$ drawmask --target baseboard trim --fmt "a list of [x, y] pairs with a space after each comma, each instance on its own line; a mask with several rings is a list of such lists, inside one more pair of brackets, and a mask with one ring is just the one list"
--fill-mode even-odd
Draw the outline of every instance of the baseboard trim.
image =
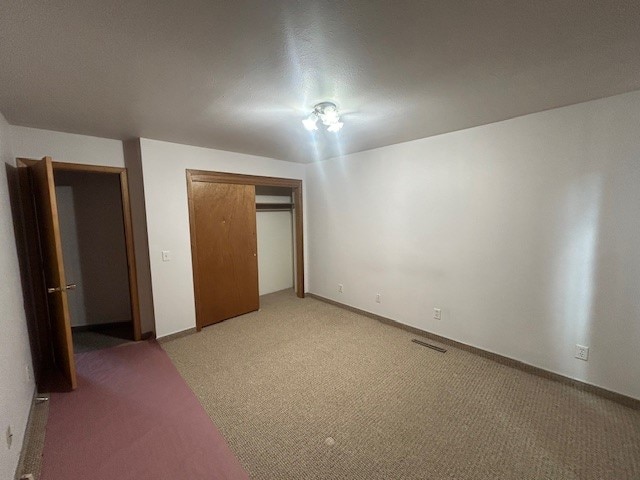
[[32, 423], [34, 420], [34, 410], [36, 403], [36, 398], [38, 397], [38, 393], [37, 388], [34, 387], [31, 404], [26, 424], [21, 448], [19, 456], [18, 463], [14, 476], [14, 480], [20, 480], [21, 476], [23, 475], [23, 471], [25, 462], [27, 446], [29, 445], [30, 437], [31, 437]]
[[168, 335], [158, 338], [157, 339], [158, 343], [163, 343], [181, 338], [196, 333], [197, 331], [196, 327], [193, 327], [188, 329], [181, 331]]
[[308, 292], [307, 296], [315, 299], [367, 317], [440, 343], [458, 348], [513, 368], [573, 387], [579, 390], [594, 394], [633, 409], [640, 410], [640, 400], [562, 375], [495, 353], [491, 352], [469, 345], [423, 330], [403, 324], [395, 320], [385, 317], [354, 307]]
[[150, 331], [146, 332], [141, 335], [141, 340], [144, 341], [154, 339], [156, 338], [155, 333], [156, 332]]

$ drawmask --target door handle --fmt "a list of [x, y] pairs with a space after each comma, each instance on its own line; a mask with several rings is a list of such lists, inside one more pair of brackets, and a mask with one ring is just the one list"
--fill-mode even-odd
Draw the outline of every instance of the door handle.
[[47, 292], [49, 293], [62, 292], [60, 291], [72, 290], [76, 289], [77, 285], [75, 284], [69, 284], [64, 287], [53, 287], [47, 288]]

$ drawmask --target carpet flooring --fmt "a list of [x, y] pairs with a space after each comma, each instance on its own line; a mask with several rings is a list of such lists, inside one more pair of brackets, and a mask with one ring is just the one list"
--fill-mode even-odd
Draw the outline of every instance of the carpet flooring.
[[[517, 370], [453, 347], [443, 354], [412, 343], [410, 333], [311, 298], [300, 300], [288, 291], [262, 297], [260, 311], [205, 328], [199, 333], [164, 341], [162, 345], [252, 479], [559, 479], [640, 480], [640, 412], [575, 388]], [[37, 406], [22, 471], [39, 474], [48, 405]]]
[[40, 478], [46, 480], [90, 479], [95, 480], [135, 480], [212, 479], [242, 480], [248, 477], [229, 448], [165, 353], [156, 342], [143, 342], [76, 354], [78, 389], [72, 392], [51, 394], [45, 435]]
[[90, 351], [122, 345], [131, 342], [128, 331], [122, 331], [122, 329], [115, 328], [101, 331], [79, 331], [73, 330], [72, 335], [74, 353], [82, 353]]
[[640, 479], [640, 412], [572, 387], [505, 366], [454, 347], [443, 354], [411, 342], [415, 335], [311, 298], [298, 299], [289, 291], [261, 297], [261, 310], [205, 328], [199, 333], [166, 341], [161, 344], [253, 479], [581, 479]]
[[[48, 420], [49, 404], [48, 400], [41, 402], [37, 402], [33, 405], [27, 431], [25, 437], [23, 450], [21, 454], [16, 476], [19, 478], [23, 475], [31, 474], [34, 479], [39, 479], [40, 475], [42, 459], [42, 453], [44, 445], [46, 425]], [[48, 394], [42, 396], [48, 396]]]

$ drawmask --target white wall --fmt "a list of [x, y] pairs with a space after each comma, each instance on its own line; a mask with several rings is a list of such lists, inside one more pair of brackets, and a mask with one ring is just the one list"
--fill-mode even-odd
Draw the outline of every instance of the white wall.
[[119, 167], [124, 167], [123, 143], [119, 140], [109, 139], [30, 128], [17, 126], [10, 126], [15, 157], [39, 159], [45, 156], [51, 156], [56, 161], [84, 164]]
[[[186, 182], [186, 169], [195, 169], [300, 179], [304, 179], [305, 165], [261, 157], [145, 139], [141, 139], [141, 150], [150, 258], [156, 331], [158, 337], [164, 336], [195, 327], [195, 312]], [[160, 255], [163, 250], [171, 250], [172, 260], [164, 263]]]
[[[7, 179], [7, 165], [15, 166], [11, 137], [11, 130], [1, 113], [0, 115], [0, 214], [0, 277], [0, 359], [0, 478], [13, 479], [16, 470], [35, 386], [32, 375], [27, 376], [27, 368], [32, 372], [31, 356], [23, 300]], [[13, 433], [13, 440], [11, 448], [7, 447], [5, 436], [9, 425]]]
[[60, 233], [62, 244], [65, 278], [68, 283], [74, 283], [77, 285], [75, 290], [68, 290], [67, 295], [72, 326], [87, 325], [85, 301], [84, 303], [84, 283], [81, 281], [82, 277], [82, 271], [80, 257], [80, 252], [77, 229], [76, 218], [74, 207], [74, 192], [72, 186], [66, 186], [56, 185], [56, 197], [59, 215]]
[[[263, 295], [294, 287], [295, 276], [294, 271], [294, 258], [293, 211], [257, 211], [256, 216], [259, 288], [259, 294]], [[256, 203], [292, 203], [291, 195], [262, 195], [257, 188], [256, 197]]]
[[[364, 152], [307, 166], [307, 209], [309, 224], [309, 291], [410, 325], [640, 399], [640, 290], [640, 91], [544, 112], [489, 125]], [[574, 358], [575, 343], [591, 347], [588, 363]], [[442, 321], [433, 320], [432, 308], [443, 308]], [[344, 294], [337, 294], [337, 284], [344, 283]], [[383, 303], [374, 302], [379, 291]]]
[[155, 332], [155, 328], [149, 254], [148, 248], [145, 201], [144, 196], [143, 176], [141, 160], [140, 143], [139, 139], [124, 141], [125, 163], [128, 175], [132, 223], [134, 231], [134, 236], [133, 240], [136, 259], [136, 265], [141, 329], [141, 333]]

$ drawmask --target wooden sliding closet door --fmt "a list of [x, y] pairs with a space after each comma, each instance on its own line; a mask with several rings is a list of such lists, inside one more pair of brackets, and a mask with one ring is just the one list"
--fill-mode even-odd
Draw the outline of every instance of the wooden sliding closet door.
[[203, 181], [193, 181], [191, 185], [190, 200], [190, 208], [194, 263], [194, 274], [197, 326], [198, 330], [205, 326], [259, 309], [256, 225], [255, 187], [251, 185], [216, 183]]

